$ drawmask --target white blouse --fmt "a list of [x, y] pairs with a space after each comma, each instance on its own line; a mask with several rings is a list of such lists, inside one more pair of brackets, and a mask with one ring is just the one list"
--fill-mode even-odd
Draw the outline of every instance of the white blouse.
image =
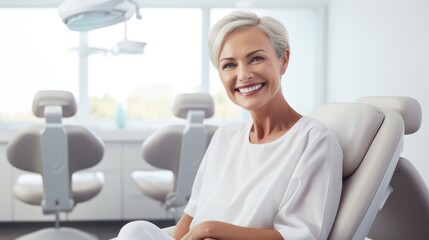
[[185, 209], [185, 213], [193, 217], [191, 227], [208, 220], [225, 222], [241, 226], [276, 229], [287, 240], [304, 239], [327, 239], [336, 215], [342, 188], [342, 151], [332, 132], [323, 124], [309, 117], [302, 117], [287, 133], [272, 142], [261, 144], [250, 144], [249, 137], [251, 123], [244, 124], [233, 123], [220, 127], [215, 134], [209, 146], [201, 164], [194, 183], [191, 199]]

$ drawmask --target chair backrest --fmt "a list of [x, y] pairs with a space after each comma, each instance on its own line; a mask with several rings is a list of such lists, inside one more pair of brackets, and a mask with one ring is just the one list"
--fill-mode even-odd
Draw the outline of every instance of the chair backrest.
[[76, 112], [76, 103], [72, 93], [65, 91], [40, 91], [35, 96], [33, 102], [33, 113], [38, 117], [47, 119], [45, 125], [29, 127], [18, 134], [8, 143], [7, 152], [7, 157], [10, 163], [15, 167], [19, 169], [38, 173], [42, 175], [44, 188], [44, 197], [42, 205], [44, 213], [52, 213], [56, 211], [71, 211], [75, 204], [73, 198], [71, 188], [71, 178], [73, 173], [79, 170], [91, 167], [101, 161], [104, 151], [104, 144], [98, 137], [89, 130], [82, 126], [62, 125], [62, 117], [72, 117]]
[[196, 173], [208, 145], [217, 127], [213, 125], [207, 125], [203, 124], [204, 119], [209, 118], [214, 114], [214, 105], [212, 97], [209, 94], [197, 93], [192, 94], [184, 94], [177, 96], [173, 105], [173, 112], [176, 117], [187, 120], [184, 124], [168, 126], [157, 131], [144, 141], [142, 147], [143, 159], [150, 164], [156, 167], [171, 170], [174, 174], [175, 181], [174, 192], [169, 195], [166, 203], [167, 207], [173, 207], [185, 205], [190, 196], [191, 190]]
[[[391, 191], [389, 184], [403, 148], [403, 133], [416, 126], [416, 122], [408, 118], [419, 114], [420, 107], [416, 107], [416, 103], [408, 98], [394, 97], [385, 97], [385, 99], [402, 104], [400, 109], [386, 106], [384, 107], [371, 105], [364, 101], [360, 101], [356, 103], [339, 103], [327, 104], [316, 110], [312, 115], [329, 126], [337, 137], [344, 153], [343, 189], [340, 204], [335, 222], [330, 235], [329, 239], [365, 239], [373, 223], [378, 211], [383, 205]], [[403, 109], [414, 109], [410, 113], [403, 115]]]
[[[383, 207], [377, 215], [368, 235], [371, 239], [384, 240], [415, 239], [429, 239], [429, 189], [417, 170], [410, 161], [405, 158], [401, 157], [397, 165], [390, 184], [393, 190]], [[374, 105], [382, 108], [392, 108], [399, 112], [403, 118], [405, 125], [405, 134], [408, 135], [417, 132], [421, 125], [422, 113], [421, 106], [415, 99], [407, 97], [397, 97], [393, 98], [379, 97], [364, 97], [356, 101]]]

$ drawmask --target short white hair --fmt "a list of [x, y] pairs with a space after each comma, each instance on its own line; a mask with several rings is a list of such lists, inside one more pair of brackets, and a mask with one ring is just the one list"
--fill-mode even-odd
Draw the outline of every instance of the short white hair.
[[259, 17], [254, 13], [246, 11], [235, 11], [221, 18], [212, 28], [209, 33], [209, 38], [208, 43], [210, 60], [215, 68], [218, 69], [218, 63], [221, 47], [227, 37], [239, 30], [256, 26], [265, 33], [270, 40], [278, 58], [283, 57], [285, 50], [290, 48], [289, 44], [288, 33], [282, 23], [271, 17], [265, 16]]

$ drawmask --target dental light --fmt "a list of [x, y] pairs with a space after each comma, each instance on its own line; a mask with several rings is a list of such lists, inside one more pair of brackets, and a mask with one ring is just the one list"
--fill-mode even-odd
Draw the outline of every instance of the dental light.
[[124, 24], [124, 39], [118, 42], [111, 48], [110, 49], [93, 47], [85, 46], [81, 46], [78, 48], [72, 48], [69, 50], [74, 51], [75, 51], [82, 55], [99, 54], [106, 54], [110, 53], [114, 55], [126, 54], [130, 54], [135, 55], [144, 53], [144, 49], [147, 44], [145, 42], [137, 41], [132, 41], [128, 40], [127, 35], [127, 21], [125, 21]]
[[111, 51], [114, 55], [123, 54], [143, 54], [145, 45], [147, 44], [145, 42], [135, 41], [131, 41], [127, 39], [127, 22], [125, 22], [124, 25], [124, 40], [120, 41], [113, 47]]
[[125, 40], [121, 40], [123, 41], [118, 42], [111, 50], [114, 55], [123, 54], [143, 54], [146, 43], [142, 42]]
[[59, 14], [63, 22], [67, 25], [70, 30], [77, 31], [87, 31], [99, 28], [110, 26], [118, 23], [127, 21], [135, 12], [138, 19], [141, 19], [141, 17], [138, 4], [133, 0], [66, 0], [58, 6]]

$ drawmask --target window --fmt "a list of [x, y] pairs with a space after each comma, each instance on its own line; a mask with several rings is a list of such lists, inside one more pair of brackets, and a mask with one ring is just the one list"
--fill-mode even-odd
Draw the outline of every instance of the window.
[[[127, 39], [131, 41], [142, 41], [147, 43], [143, 55], [130, 55], [122, 54], [115, 56], [110, 53], [104, 54], [94, 54], [90, 56], [88, 66], [88, 78], [91, 115], [91, 120], [108, 122], [114, 118], [121, 109], [125, 111], [129, 123], [140, 121], [163, 121], [172, 119], [171, 104], [176, 95], [187, 92], [198, 92], [201, 88], [201, 51], [202, 47], [201, 36], [201, 23], [202, 13], [200, 9], [142, 9], [140, 14], [144, 17], [140, 20], [132, 19], [127, 24]], [[125, 24], [119, 24], [114, 26], [89, 32], [88, 37], [90, 46], [109, 49], [119, 41], [124, 39]]]
[[[122, 116], [127, 120], [127, 128], [144, 128], [149, 125], [166, 123], [174, 119], [171, 113], [171, 104], [175, 96], [181, 93], [207, 91], [214, 97], [216, 109], [214, 120], [238, 120], [249, 117], [245, 112], [230, 102], [224, 91], [215, 69], [210, 65], [206, 48], [206, 37], [209, 26], [233, 9], [213, 8], [208, 10], [200, 8], [141, 8], [143, 19], [139, 20], [133, 18], [126, 23], [82, 33], [70, 31], [61, 21], [56, 8], [2, 8], [0, 12], [0, 28], [2, 32], [2, 41], [0, 51], [0, 127], [7, 127], [37, 121], [31, 112], [32, 98], [37, 91], [44, 89], [59, 89], [72, 91], [79, 102], [78, 115], [75, 120], [105, 129], [113, 129], [121, 126], [116, 119]], [[275, 17], [285, 25], [290, 35], [291, 57], [288, 70], [282, 80], [282, 89], [289, 103], [301, 113], [307, 114], [321, 103], [320, 96], [323, 90], [319, 87], [323, 79], [321, 73], [322, 66], [320, 54], [323, 42], [320, 10], [311, 8], [295, 9], [250, 9], [256, 13]], [[131, 41], [139, 41], [147, 43], [143, 54], [124, 54], [114, 55], [111, 50], [114, 45], [125, 38]]]
[[38, 120], [31, 112], [32, 99], [36, 92], [43, 89], [58, 89], [71, 91], [78, 97], [78, 64], [76, 56], [70, 49], [77, 46], [79, 34], [69, 31], [59, 19], [57, 9], [0, 9], [0, 27], [1, 31], [0, 58], [0, 127], [4, 124], [13, 125], [25, 122], [33, 122]]

